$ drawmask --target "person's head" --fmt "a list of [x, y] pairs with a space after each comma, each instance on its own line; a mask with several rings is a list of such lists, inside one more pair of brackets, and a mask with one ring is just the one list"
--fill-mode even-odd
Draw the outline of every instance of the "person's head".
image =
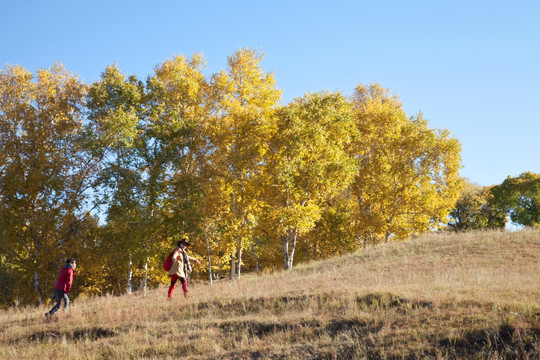
[[190, 244], [187, 240], [187, 238], [184, 238], [178, 241], [177, 242], [177, 246], [181, 248], [186, 248], [191, 245]]
[[67, 265], [71, 265], [74, 269], [76, 267], [76, 263], [75, 259], [66, 259], [66, 263]]

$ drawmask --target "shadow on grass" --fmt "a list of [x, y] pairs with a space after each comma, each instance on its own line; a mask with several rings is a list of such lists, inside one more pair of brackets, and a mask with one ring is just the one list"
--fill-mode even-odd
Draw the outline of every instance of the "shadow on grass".
[[481, 354], [490, 357], [496, 355], [500, 358], [531, 359], [540, 359], [540, 326], [524, 329], [519, 329], [511, 325], [505, 324], [497, 328], [483, 329], [478, 329], [464, 333], [464, 335], [459, 337], [445, 338], [439, 341], [439, 346], [449, 354], [458, 358]]
[[361, 308], [378, 309], [397, 308], [410, 309], [432, 309], [434, 306], [432, 302], [428, 301], [410, 300], [411, 299], [402, 298], [390, 293], [370, 293], [365, 295], [356, 297], [356, 301], [357, 305]]
[[333, 338], [343, 335], [356, 339], [362, 338], [380, 331], [383, 325], [381, 322], [376, 323], [353, 319], [334, 319], [326, 323], [318, 320], [294, 322], [279, 322], [281, 323], [258, 321], [234, 321], [222, 322], [216, 326], [225, 334], [229, 334], [233, 333], [241, 338], [246, 334], [252, 337], [263, 338], [275, 334], [282, 333], [280, 334], [289, 333], [293, 336], [307, 339], [320, 337], [321, 335], [325, 334]]
[[71, 331], [66, 331], [62, 332], [54, 330], [42, 331], [36, 332], [20, 340], [24, 340], [44, 342], [52, 341], [64, 338], [71, 341], [75, 341], [83, 339], [95, 340], [103, 338], [108, 338], [117, 336], [124, 331], [118, 328], [109, 329], [105, 328], [97, 327], [93, 327], [95, 328], [82, 329]]

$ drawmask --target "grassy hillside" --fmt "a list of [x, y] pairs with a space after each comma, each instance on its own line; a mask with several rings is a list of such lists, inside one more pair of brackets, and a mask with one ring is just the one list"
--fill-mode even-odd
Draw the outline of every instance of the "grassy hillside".
[[469, 234], [425, 236], [408, 242], [381, 245], [353, 254], [300, 266], [292, 271], [262, 276], [245, 276], [238, 282], [225, 281], [214, 285], [197, 284], [191, 288], [191, 298], [184, 299], [179, 288], [172, 302], [166, 301], [166, 287], [148, 291], [146, 295], [76, 299], [69, 314], [59, 313], [52, 321], [46, 322], [43, 315], [48, 308], [21, 308], [0, 312], [0, 358], [38, 359], [68, 358], [73, 359], [175, 358], [206, 359], [370, 359], [433, 358], [540, 359], [540, 231], [527, 230], [513, 233], [491, 232]]

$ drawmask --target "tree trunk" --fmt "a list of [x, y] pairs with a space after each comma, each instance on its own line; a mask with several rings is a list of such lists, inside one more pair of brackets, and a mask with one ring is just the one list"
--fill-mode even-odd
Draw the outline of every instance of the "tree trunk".
[[148, 279], [148, 269], [149, 257], [147, 256], [144, 263], [144, 274], [142, 282], [142, 290], [144, 294], [146, 294]]
[[298, 233], [298, 228], [295, 228], [294, 231], [288, 230], [282, 239], [282, 251], [284, 256], [285, 262], [285, 270], [291, 270], [293, 266], [294, 257], [295, 249], [297, 241]]
[[[146, 293], [148, 281], [148, 265], [150, 260], [150, 256], [148, 254], [150, 250], [148, 250], [152, 248], [152, 237], [150, 233], [146, 238], [145, 251], [147, 254], [143, 267], [144, 269], [144, 277], [143, 275], [141, 290], [142, 290], [145, 295]], [[153, 206], [150, 212], [150, 218], [154, 218], [154, 211]]]
[[260, 260], [256, 250], [255, 249], [255, 248], [252, 242], [251, 247], [251, 249], [252, 253], [255, 258], [256, 261], [255, 268], [256, 273], [259, 274], [259, 262]]
[[231, 255], [231, 263], [230, 278], [231, 280], [235, 280], [236, 272], [235, 266], [236, 264], [236, 260], [234, 255], [235, 254]]
[[242, 242], [241, 238], [238, 242], [238, 246], [237, 263], [237, 279], [240, 279], [241, 275], [241, 269], [242, 251]]
[[34, 265], [33, 284], [34, 290], [37, 296], [38, 304], [42, 306], [43, 298], [41, 292], [41, 280], [39, 274], [39, 267], [41, 257], [39, 252], [40, 246], [37, 238], [33, 236], [33, 244], [34, 248], [32, 257], [34, 261]]
[[128, 294], [132, 294], [132, 279], [133, 273], [132, 266], [132, 262], [131, 251], [129, 254], [128, 270], [127, 277], [127, 292]]
[[361, 237], [359, 238], [358, 238], [357, 242], [363, 251], [364, 250], [365, 250], [367, 246], [367, 238], [365, 237]]
[[297, 242], [298, 232], [298, 228], [295, 228], [293, 235], [292, 246], [290, 250], [289, 263], [290, 261], [289, 268], [290, 269], [292, 269], [293, 265], [294, 256]]
[[290, 270], [288, 268], [289, 260], [288, 262], [289, 252], [289, 240], [287, 234], [285, 234], [281, 236], [282, 246], [282, 253], [284, 257], [284, 265], [286, 270]]
[[210, 243], [208, 239], [208, 237], [206, 237], [207, 250], [208, 262], [209, 281], [210, 285], [213, 285], [212, 266], [211, 253], [210, 247]]
[[388, 243], [390, 242], [391, 230], [390, 228], [394, 218], [394, 215], [391, 215], [389, 219], [388, 218], [386, 222], [387, 224], [386, 228], [385, 239], [386, 243]]
[[43, 301], [42, 295], [40, 289], [41, 283], [39, 275], [36, 269], [34, 272], [34, 279], [33, 283], [34, 287], [34, 291], [36, 292], [39, 306], [40, 305], [42, 305]]

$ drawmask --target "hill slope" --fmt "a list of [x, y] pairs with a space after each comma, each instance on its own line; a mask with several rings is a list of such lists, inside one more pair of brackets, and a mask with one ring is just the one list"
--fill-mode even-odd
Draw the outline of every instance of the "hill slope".
[[0, 312], [0, 358], [19, 358], [121, 359], [128, 358], [259, 359], [426, 358], [540, 358], [540, 231], [527, 230], [513, 233], [491, 232], [454, 235], [431, 235], [406, 242], [381, 245], [353, 254], [300, 266], [292, 271], [260, 276], [245, 276], [238, 282], [228, 281], [213, 285], [197, 284], [191, 288], [191, 298], [183, 299], [177, 288], [175, 300], [166, 302], [166, 288], [162, 287], [140, 295], [75, 300], [69, 314], [60, 314], [51, 321], [44, 321], [45, 308], [23, 308]]

